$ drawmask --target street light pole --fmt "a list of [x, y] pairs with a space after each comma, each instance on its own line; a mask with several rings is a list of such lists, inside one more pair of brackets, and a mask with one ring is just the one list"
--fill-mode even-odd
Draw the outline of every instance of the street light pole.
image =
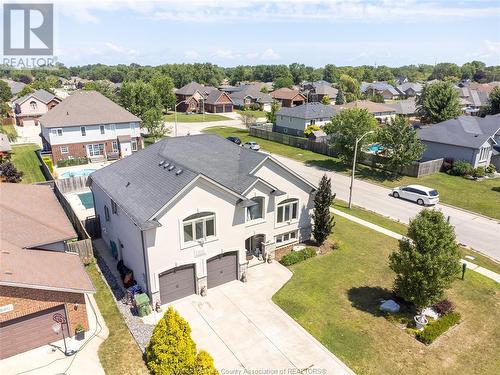
[[362, 137], [356, 138], [355, 145], [353, 161], [352, 171], [350, 187], [349, 198], [349, 209], [353, 208], [352, 207], [352, 201], [353, 187], [355, 174], [355, 170], [357, 154], [358, 145], [361, 140], [366, 136], [369, 134], [374, 133], [374, 131], [369, 131], [365, 133], [361, 136]]

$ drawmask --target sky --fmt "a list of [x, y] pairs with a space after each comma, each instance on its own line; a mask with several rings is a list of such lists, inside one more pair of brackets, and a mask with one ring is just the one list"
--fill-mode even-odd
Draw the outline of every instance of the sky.
[[154, 65], [172, 63], [210, 62], [223, 66], [303, 63], [317, 68], [326, 64], [345, 65], [380, 65], [397, 66], [422, 63], [453, 62], [461, 65], [466, 61], [480, 60], [489, 65], [500, 65], [500, 1], [480, 0], [467, 1], [453, 0], [440, 1], [392, 0], [343, 1], [293, 0], [284, 1], [242, 0], [169, 0], [161, 1], [55, 0], [55, 54], [61, 62], [68, 66], [96, 63]]

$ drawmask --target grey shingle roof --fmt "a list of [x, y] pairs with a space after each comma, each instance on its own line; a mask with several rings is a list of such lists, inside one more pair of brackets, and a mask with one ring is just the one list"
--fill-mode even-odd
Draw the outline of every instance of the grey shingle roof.
[[399, 92], [391, 85], [386, 82], [374, 82], [370, 83], [362, 82], [360, 87], [360, 91], [362, 92], [366, 92], [368, 90], [382, 91], [387, 90], [392, 94], [395, 95], [399, 95]]
[[[167, 138], [91, 174], [90, 178], [108, 194], [132, 219], [140, 228], [148, 228], [152, 223], [147, 221], [187, 185], [200, 175], [206, 176], [236, 193], [241, 194], [257, 179], [249, 173], [268, 156], [267, 155], [246, 149], [215, 135], [202, 134], [182, 137]], [[171, 171], [159, 165], [162, 160], [175, 166]], [[176, 174], [181, 168], [183, 173]]]
[[436, 124], [418, 130], [418, 137], [423, 141], [447, 144], [471, 148], [479, 148], [489, 139], [500, 132], [500, 114], [483, 118], [475, 116], [463, 116]]
[[239, 90], [234, 92], [229, 95], [235, 104], [239, 105], [243, 105], [243, 99], [248, 96], [250, 97], [258, 103], [262, 104], [267, 103], [273, 103], [273, 98], [269, 94], [260, 92], [260, 89], [258, 85], [242, 85]]
[[414, 97], [411, 98], [394, 102], [396, 103], [384, 104], [395, 109], [396, 113], [396, 114], [407, 115], [411, 115], [416, 113], [416, 101]]
[[1, 79], [5, 82], [6, 82], [11, 90], [13, 96], [16, 96], [26, 85], [25, 83], [21, 82], [14, 81], [9, 79]]
[[409, 82], [405, 82], [398, 86], [397, 87], [397, 88], [400, 92], [405, 93], [410, 89], [418, 93], [422, 92], [423, 89], [423, 85], [419, 83]]
[[330, 99], [335, 99], [337, 95], [338, 91], [339, 90], [330, 86], [332, 85], [326, 84], [316, 84], [314, 87], [314, 91], [316, 94], [329, 96]]
[[328, 118], [333, 116], [337, 112], [336, 108], [330, 105], [325, 105], [321, 103], [315, 103], [308, 103], [293, 107], [284, 107], [280, 109], [276, 114], [279, 115], [297, 118], [306, 119], [313, 119]]
[[78, 126], [83, 125], [110, 124], [134, 122], [141, 122], [139, 118], [103, 95], [95, 91], [77, 91], [65, 99], [52, 109], [40, 117], [39, 121], [45, 128]]
[[225, 94], [225, 93], [216, 89], [217, 90], [213, 90], [206, 96], [205, 101], [206, 104], [216, 104], [216, 103], [220, 96]]
[[43, 89], [39, 89], [31, 93], [19, 98], [14, 101], [14, 104], [21, 104], [27, 100], [31, 97], [34, 97], [42, 102], [46, 104], [48, 103], [55, 98], [57, 98], [55, 95]]

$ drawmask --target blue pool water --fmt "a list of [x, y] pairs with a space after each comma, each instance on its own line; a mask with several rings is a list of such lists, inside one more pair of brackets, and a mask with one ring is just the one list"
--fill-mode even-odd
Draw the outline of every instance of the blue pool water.
[[83, 206], [87, 209], [93, 208], [94, 207], [93, 200], [92, 192], [86, 192], [84, 193], [78, 194], [78, 196]]
[[81, 176], [88, 176], [93, 172], [97, 170], [95, 169], [82, 169], [80, 170], [76, 170], [65, 172], [60, 175], [60, 178], [67, 178]]
[[368, 147], [368, 150], [375, 153], [380, 152], [384, 150], [383, 146], [380, 146], [382, 145], [375, 143], [377, 144], [373, 144]]

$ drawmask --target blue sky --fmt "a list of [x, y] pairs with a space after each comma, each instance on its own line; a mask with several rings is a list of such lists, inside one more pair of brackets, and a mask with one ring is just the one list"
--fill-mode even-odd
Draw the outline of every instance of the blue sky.
[[329, 1], [307, 0], [298, 1], [224, 0], [122, 1], [90, 0], [56, 1], [56, 56], [67, 65], [132, 63], [147, 64], [210, 62], [223, 66], [288, 63], [297, 62], [318, 67], [330, 63], [341, 65], [383, 64], [391, 66], [448, 61], [460, 64], [476, 59], [491, 65], [500, 65], [500, 1], [419, 1], [413, 0]]

